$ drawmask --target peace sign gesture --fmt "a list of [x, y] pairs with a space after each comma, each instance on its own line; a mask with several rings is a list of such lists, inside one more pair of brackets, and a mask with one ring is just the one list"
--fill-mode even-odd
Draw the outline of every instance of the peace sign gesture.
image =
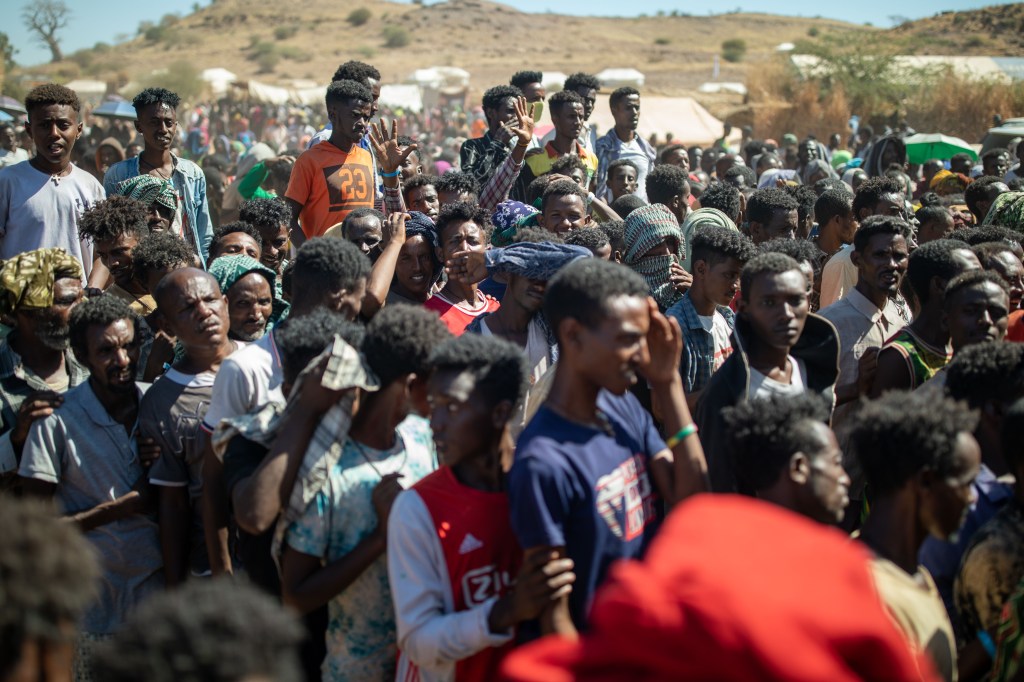
[[391, 173], [400, 168], [409, 155], [419, 147], [414, 143], [402, 149], [398, 143], [397, 120], [392, 120], [389, 133], [386, 121], [382, 117], [380, 125], [371, 122], [370, 141], [376, 158], [382, 172]]

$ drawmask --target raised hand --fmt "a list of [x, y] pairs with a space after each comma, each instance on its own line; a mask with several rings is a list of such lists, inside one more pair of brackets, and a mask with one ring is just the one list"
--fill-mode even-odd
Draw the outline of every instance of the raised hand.
[[683, 266], [677, 263], [672, 263], [670, 267], [670, 274], [669, 279], [674, 288], [679, 292], [684, 293], [691, 287], [693, 279], [691, 274], [684, 269]]
[[388, 215], [383, 224], [382, 245], [385, 247], [393, 243], [400, 245], [404, 244], [406, 239], [406, 221], [412, 217], [407, 213], [393, 213]]
[[370, 142], [381, 171], [385, 173], [392, 173], [401, 167], [409, 155], [419, 147], [415, 143], [403, 148], [398, 144], [397, 120], [392, 120], [389, 133], [386, 121], [382, 118], [380, 124], [371, 123]]
[[648, 359], [639, 369], [640, 373], [653, 385], [670, 381], [678, 377], [680, 360], [683, 345], [683, 336], [678, 322], [673, 318], [666, 316], [659, 311], [657, 304], [652, 298], [648, 298], [650, 325], [647, 335]]
[[526, 147], [532, 140], [534, 131], [535, 123], [529, 112], [529, 106], [525, 97], [517, 97], [514, 103], [516, 121], [509, 126], [509, 131], [518, 138], [517, 144], [522, 147]]

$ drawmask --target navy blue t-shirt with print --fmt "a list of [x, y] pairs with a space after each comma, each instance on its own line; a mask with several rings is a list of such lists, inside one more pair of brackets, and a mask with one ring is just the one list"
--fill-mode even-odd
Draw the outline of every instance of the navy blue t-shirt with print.
[[650, 458], [666, 448], [649, 414], [632, 394], [617, 396], [602, 390], [596, 403], [615, 433], [569, 421], [543, 405], [519, 437], [513, 466], [509, 475], [509, 494], [513, 529], [523, 549], [539, 546], [563, 546], [575, 565], [576, 580], [569, 601], [572, 618], [578, 629], [583, 627], [595, 591], [604, 580], [609, 566], [618, 559], [640, 557], [658, 526], [657, 496], [648, 473]]

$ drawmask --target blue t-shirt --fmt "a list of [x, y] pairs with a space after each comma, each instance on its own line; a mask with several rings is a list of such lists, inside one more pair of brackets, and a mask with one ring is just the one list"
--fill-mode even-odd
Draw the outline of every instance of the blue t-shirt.
[[571, 422], [543, 405], [519, 437], [514, 463], [509, 475], [509, 494], [513, 529], [523, 549], [544, 545], [565, 547], [567, 555], [574, 561], [576, 578], [569, 601], [572, 618], [578, 628], [583, 628], [594, 592], [604, 580], [609, 566], [618, 559], [640, 557], [661, 521], [655, 507], [657, 496], [647, 472], [651, 457], [666, 448], [649, 414], [631, 393], [619, 397], [602, 390], [596, 403], [615, 433]]

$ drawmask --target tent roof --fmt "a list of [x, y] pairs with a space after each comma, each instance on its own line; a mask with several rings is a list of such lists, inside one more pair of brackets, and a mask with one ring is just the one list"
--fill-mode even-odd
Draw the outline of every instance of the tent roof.
[[645, 81], [645, 77], [643, 73], [633, 68], [608, 68], [596, 74], [596, 78], [601, 82], [602, 86], [610, 88], [626, 86], [630, 85], [635, 86], [642, 86]]
[[[641, 99], [641, 108], [638, 132], [646, 139], [653, 133], [657, 133], [662, 138], [667, 131], [673, 133], [673, 143], [706, 145], [721, 137], [724, 123], [712, 115], [694, 99], [686, 97], [660, 97], [643, 95]], [[614, 127], [614, 120], [611, 113], [607, 94], [599, 95], [590, 121], [597, 125], [599, 136]], [[734, 131], [738, 139], [740, 131]]]

